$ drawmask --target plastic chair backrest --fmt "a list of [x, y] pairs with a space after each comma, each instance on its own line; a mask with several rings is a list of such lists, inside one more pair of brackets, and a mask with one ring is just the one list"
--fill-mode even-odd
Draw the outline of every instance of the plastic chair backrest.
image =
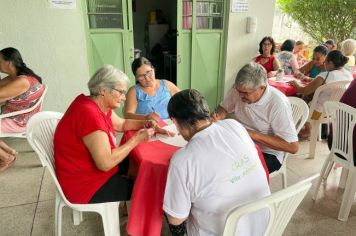
[[301, 130], [305, 123], [308, 118], [309, 114], [309, 108], [307, 104], [302, 99], [295, 97], [288, 97], [289, 101], [291, 105], [292, 113], [293, 120], [296, 127], [297, 134]]
[[291, 186], [279, 191], [272, 194], [259, 200], [248, 203], [237, 207], [230, 212], [227, 218], [225, 225], [223, 236], [235, 236], [236, 234], [238, 222], [241, 217], [247, 214], [263, 209], [267, 208], [269, 211], [269, 217], [267, 227], [264, 236], [278, 236], [282, 234], [295, 211], [311, 187], [312, 185], [312, 180], [320, 176], [317, 174], [299, 182]]
[[[7, 113], [0, 115], [0, 137], [18, 137], [25, 138], [26, 132], [20, 133], [1, 133], [1, 119], [2, 119], [15, 116], [17, 115], [24, 114], [28, 113], [32, 111], [38, 107], [40, 107], [39, 111], [40, 110], [41, 111], [43, 104], [44, 99], [47, 92], [48, 88], [45, 84], [44, 86], [43, 84], [44, 88], [43, 92], [41, 96], [34, 105], [29, 108], [15, 112]], [[26, 125], [27, 127], [27, 124]]]
[[66, 198], [62, 190], [55, 173], [54, 153], [53, 148], [53, 139], [55, 130], [58, 123], [64, 114], [62, 113], [50, 111], [45, 111], [34, 114], [30, 119], [27, 125], [27, 139], [31, 147], [32, 147], [39, 157], [43, 166], [47, 167], [47, 168], [51, 175], [59, 193], [61, 197], [68, 206], [72, 205]]
[[331, 154], [333, 154], [333, 158], [337, 158], [340, 163], [354, 167], [354, 163], [353, 152], [354, 154], [353, 145], [353, 141], [354, 143], [353, 137], [356, 121], [356, 109], [350, 106], [340, 102], [327, 102], [323, 105], [328, 116], [331, 121], [333, 129], [333, 141], [332, 143]]
[[321, 85], [323, 86], [318, 87], [313, 96], [313, 98], [310, 105], [310, 111], [309, 118], [310, 118], [317, 105], [320, 96], [325, 96], [329, 97], [327, 101], [339, 101], [343, 94], [347, 88], [351, 81], [345, 80], [341, 81], [333, 82], [332, 83]]

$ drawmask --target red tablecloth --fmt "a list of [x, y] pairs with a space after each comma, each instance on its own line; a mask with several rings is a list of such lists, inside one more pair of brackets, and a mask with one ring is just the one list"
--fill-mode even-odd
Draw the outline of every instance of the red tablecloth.
[[[286, 95], [287, 96], [293, 96], [297, 94], [297, 89], [288, 83], [286, 82], [277, 82], [273, 81], [270, 79], [268, 79], [268, 84], [276, 88]], [[284, 77], [294, 78], [294, 76], [292, 75], [285, 75]]]
[[[157, 141], [141, 143], [129, 153], [129, 158], [138, 164], [138, 169], [133, 191], [131, 198], [131, 206], [127, 226], [127, 234], [134, 236], [159, 236], [161, 232], [163, 212], [162, 207], [169, 162], [172, 155], [180, 148]], [[261, 161], [266, 172], [267, 179], [269, 182], [269, 176], [267, 167], [259, 147], [256, 146]], [[124, 132], [121, 143], [124, 143], [136, 133], [132, 131]]]

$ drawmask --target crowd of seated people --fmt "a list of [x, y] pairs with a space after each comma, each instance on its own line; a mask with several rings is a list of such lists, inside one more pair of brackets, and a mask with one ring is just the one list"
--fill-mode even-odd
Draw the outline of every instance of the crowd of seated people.
[[[200, 232], [207, 232], [217, 235], [221, 235], [228, 211], [231, 207], [270, 195], [268, 182], [257, 152], [255, 144], [260, 145], [269, 173], [278, 171], [281, 167], [285, 153], [295, 153], [299, 150], [298, 136], [292, 116], [291, 106], [286, 96], [268, 83], [268, 78], [275, 76], [278, 70], [283, 69], [285, 74], [292, 75], [310, 84], [303, 86], [294, 81], [289, 82], [304, 97], [312, 95], [319, 86], [342, 80], [352, 81], [352, 75], [344, 67], [353, 56], [355, 49], [355, 41], [347, 40], [342, 43], [342, 51], [336, 50], [334, 41], [330, 40], [314, 48], [312, 61], [308, 62], [304, 52], [304, 44], [288, 39], [282, 44], [280, 53], [275, 54], [275, 42], [272, 37], [264, 37], [259, 44], [259, 55], [240, 69], [236, 76], [234, 84], [212, 114], [205, 99], [197, 90], [191, 89], [181, 91], [177, 86], [166, 80], [160, 80], [155, 77], [155, 69], [149, 60], [143, 57], [135, 59], [132, 64], [132, 71], [137, 83], [128, 89], [129, 80], [127, 75], [110, 65], [106, 65], [96, 71], [88, 83], [89, 95], [81, 94], [74, 99], [58, 124], [54, 136], [54, 152], [56, 175], [66, 197], [71, 203], [97, 203], [130, 200], [135, 180], [128, 176], [128, 154], [140, 144], [147, 141], [156, 134], [172, 136], [177, 135], [156, 125], [162, 120], [170, 118], [176, 126], [179, 133], [189, 143], [175, 153], [170, 161], [163, 206], [171, 232], [175, 235], [185, 234], [194, 235]], [[20, 53], [15, 48], [7, 48], [0, 51], [0, 71], [9, 75], [0, 81], [0, 101], [5, 103], [2, 113], [24, 109], [41, 96], [44, 90], [41, 79], [23, 63]], [[241, 232], [263, 234], [269, 216], [266, 211], [260, 211], [250, 216], [241, 227]], [[32, 113], [1, 121], [1, 132], [14, 132], [25, 129], [27, 121], [37, 110]], [[9, 167], [16, 159], [16, 152], [0, 140], [0, 172]], [[116, 139], [117, 132], [137, 131], [133, 137], [120, 146]], [[311, 119], [319, 119], [322, 112], [322, 105], [328, 98], [324, 98], [312, 114]], [[124, 102], [124, 119], [117, 115], [113, 110], [121, 107]], [[229, 113], [233, 113], [233, 119], [225, 119]], [[234, 163], [239, 163], [239, 169], [233, 169]], [[230, 181], [235, 176], [239, 176], [238, 181]], [[310, 129], [310, 125], [306, 125], [305, 130]]]

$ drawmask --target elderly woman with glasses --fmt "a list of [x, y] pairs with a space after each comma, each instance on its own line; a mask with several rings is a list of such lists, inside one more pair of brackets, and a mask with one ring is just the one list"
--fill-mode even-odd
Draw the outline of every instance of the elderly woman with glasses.
[[[118, 165], [123, 162], [131, 150], [139, 144], [148, 140], [156, 132], [164, 131], [154, 126], [154, 122], [150, 120], [126, 120], [119, 117], [113, 110], [119, 108], [122, 101], [125, 101], [125, 94], [129, 80], [127, 75], [110, 65], [106, 65], [97, 71], [87, 84], [91, 95], [87, 96], [80, 94], [72, 103], [57, 126], [54, 137], [54, 152], [56, 171], [57, 176], [64, 193], [69, 201], [73, 203], [94, 203], [129, 200], [131, 195], [133, 184], [132, 180], [123, 175], [122, 167], [118, 172]], [[130, 130], [140, 130], [131, 139], [121, 146], [117, 146], [116, 131], [127, 131]]]
[[159, 80], [155, 78], [155, 71], [150, 61], [144, 57], [141, 57], [134, 60], [132, 64], [132, 71], [136, 79], [136, 85], [131, 87], [128, 92], [124, 110], [125, 118], [143, 120], [152, 119], [156, 121], [169, 118], [167, 110], [168, 100], [175, 94], [181, 90], [168, 80]]

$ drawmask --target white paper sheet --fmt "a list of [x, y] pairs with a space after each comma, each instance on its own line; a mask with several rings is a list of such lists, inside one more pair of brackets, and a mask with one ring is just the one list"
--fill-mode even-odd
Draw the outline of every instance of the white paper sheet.
[[164, 127], [163, 128], [176, 134], [175, 136], [171, 137], [164, 135], [159, 134], [159, 135], [156, 136], [156, 141], [157, 139], [160, 141], [167, 144], [179, 147], [184, 147], [187, 143], [182, 136], [183, 135], [178, 134], [178, 132], [176, 126], [173, 124], [171, 124]]

